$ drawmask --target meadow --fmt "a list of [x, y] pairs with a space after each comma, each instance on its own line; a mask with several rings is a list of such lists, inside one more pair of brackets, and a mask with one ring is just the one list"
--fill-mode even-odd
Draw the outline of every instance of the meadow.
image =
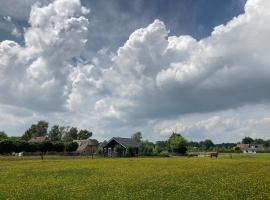
[[270, 199], [270, 157], [268, 153], [263, 155], [249, 156], [234, 156], [232, 159], [225, 155], [219, 159], [201, 158], [188, 158], [184, 157], [176, 158], [97, 158], [93, 159], [85, 157], [46, 157], [43, 161], [38, 157], [26, 157], [20, 158], [0, 157], [0, 199], [99, 199], [113, 199], [117, 200], [126, 199], [156, 199], [253, 199]]

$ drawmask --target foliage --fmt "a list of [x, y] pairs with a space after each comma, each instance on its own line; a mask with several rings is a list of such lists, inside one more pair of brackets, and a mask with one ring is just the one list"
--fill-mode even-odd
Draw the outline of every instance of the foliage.
[[170, 154], [169, 153], [167, 150], [164, 150], [160, 152], [160, 156], [165, 157], [169, 157]]
[[70, 127], [72, 128], [68, 129], [68, 131], [66, 131], [64, 136], [63, 139], [65, 142], [72, 142], [72, 141], [77, 139], [78, 137], [78, 129], [75, 127]]
[[8, 138], [7, 134], [3, 131], [0, 131], [0, 141], [8, 139]]
[[143, 156], [150, 156], [154, 155], [154, 152], [155, 144], [146, 140], [147, 141], [143, 141], [142, 140], [141, 145], [139, 149], [139, 154]]
[[32, 124], [30, 128], [23, 134], [22, 139], [26, 141], [30, 140], [32, 137], [45, 136], [47, 135], [47, 131], [49, 124], [48, 122], [41, 120], [43, 121], [38, 121], [38, 123], [36, 124]]
[[201, 146], [203, 150], [213, 150], [213, 149], [215, 146], [213, 142], [209, 139], [207, 139], [205, 140], [200, 142], [200, 146]]
[[242, 139], [242, 143], [245, 144], [250, 144], [254, 142], [254, 140], [250, 137], [245, 137]]
[[127, 149], [127, 154], [126, 155], [130, 157], [131, 157], [135, 156], [136, 152], [136, 149], [134, 147], [130, 147], [130, 145]]
[[65, 151], [69, 152], [73, 152], [77, 150], [78, 146], [79, 145], [75, 142], [69, 142], [65, 144]]
[[52, 126], [52, 127], [50, 131], [49, 130], [48, 136], [51, 141], [61, 141], [62, 137], [64, 133], [65, 127], [60, 127], [59, 125], [56, 125]]
[[63, 152], [65, 150], [65, 146], [63, 142], [54, 142], [53, 145], [52, 151], [59, 152]]
[[92, 136], [92, 132], [89, 131], [85, 129], [86, 130], [80, 130], [77, 136], [77, 139], [82, 140], [84, 140], [90, 138]]
[[91, 142], [96, 145], [100, 145], [99, 144], [98, 140], [94, 139], [90, 139]]
[[141, 132], [137, 132], [133, 134], [132, 137], [134, 139], [138, 141], [139, 143], [142, 139], [142, 135]]
[[174, 153], [182, 153], [182, 154], [186, 153], [187, 149], [186, 147], [188, 144], [186, 139], [179, 134], [175, 133], [172, 133], [172, 134], [169, 139], [168, 142], [169, 146], [169, 150]]
[[13, 150], [15, 147], [14, 148], [14, 143], [12, 141], [8, 140], [3, 140], [1, 141], [0, 142], [0, 154], [7, 154], [13, 152]]
[[119, 155], [117, 156], [122, 156], [122, 155], [124, 151], [123, 147], [121, 145], [117, 145], [114, 147], [114, 151]]
[[155, 149], [157, 153], [162, 153], [160, 152], [164, 151], [168, 149], [168, 142], [166, 141], [157, 141], [155, 145]]

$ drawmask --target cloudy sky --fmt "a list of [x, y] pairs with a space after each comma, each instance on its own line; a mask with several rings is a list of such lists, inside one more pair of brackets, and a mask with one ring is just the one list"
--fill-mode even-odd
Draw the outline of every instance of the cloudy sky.
[[109, 1], [105, 0], [23, 0], [0, 0], [0, 129], [5, 131], [10, 135], [21, 135], [31, 124], [41, 120], [47, 120], [52, 124], [69, 125], [92, 130], [95, 138], [101, 140], [116, 136], [129, 137], [133, 132], [141, 131], [145, 139], [156, 140], [166, 139], [172, 131], [177, 131], [190, 140], [211, 139], [215, 142], [235, 142], [246, 136], [270, 138], [270, 56], [270, 25], [270, 0], [229, 0], [225, 1], [207, 0], [136, 0], [132, 1], [120, 0]]

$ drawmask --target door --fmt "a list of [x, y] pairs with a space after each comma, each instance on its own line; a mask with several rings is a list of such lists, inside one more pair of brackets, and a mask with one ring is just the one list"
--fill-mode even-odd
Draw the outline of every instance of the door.
[[108, 149], [108, 156], [111, 157], [112, 155], [112, 150], [110, 146]]

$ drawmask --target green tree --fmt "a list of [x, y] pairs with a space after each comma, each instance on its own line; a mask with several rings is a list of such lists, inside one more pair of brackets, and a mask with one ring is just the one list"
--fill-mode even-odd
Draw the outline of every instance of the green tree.
[[3, 131], [0, 131], [0, 141], [8, 139], [8, 138], [7, 134]]
[[182, 153], [182, 154], [186, 153], [187, 149], [187, 147], [186, 149], [188, 143], [186, 139], [182, 136], [180, 135], [182, 134], [178, 134], [173, 132], [168, 141], [169, 146], [169, 150], [172, 152], [177, 153]]
[[93, 144], [98, 146], [99, 144], [98, 140], [95, 139], [91, 139], [92, 144]]
[[49, 124], [49, 123], [43, 120], [41, 121], [40, 121], [36, 124], [32, 124], [30, 128], [23, 134], [22, 139], [26, 141], [30, 140], [32, 137], [45, 136], [47, 135], [47, 131]]
[[136, 149], [134, 147], [130, 147], [130, 145], [127, 149], [127, 156], [134, 157], [136, 153]]
[[72, 152], [77, 150], [78, 146], [79, 145], [75, 142], [69, 142], [65, 144], [65, 150], [68, 152]]
[[64, 136], [63, 139], [65, 142], [70, 142], [77, 139], [78, 137], [78, 129], [75, 127], [71, 127], [71, 128], [67, 130], [69, 131], [66, 131]]
[[254, 142], [254, 140], [250, 137], [246, 137], [242, 139], [242, 143], [245, 144], [250, 144]]
[[150, 142], [147, 140], [143, 141], [142, 141], [140, 146], [139, 149], [140, 155], [149, 156], [153, 155], [154, 150], [155, 146], [155, 144], [151, 142]]
[[157, 153], [159, 153], [168, 149], [168, 146], [167, 141], [157, 141], [155, 145], [155, 149]]
[[47, 135], [47, 131], [48, 129], [49, 123], [43, 120], [44, 121], [39, 121], [36, 126], [36, 131], [37, 131], [35, 135], [34, 135], [35, 137], [40, 136], [45, 136]]
[[122, 156], [122, 155], [124, 151], [123, 147], [120, 145], [116, 145], [114, 148], [114, 150], [117, 154], [118, 156]]
[[52, 151], [59, 152], [63, 152], [65, 150], [65, 146], [63, 142], [54, 142], [53, 145]]
[[15, 148], [14, 142], [9, 140], [3, 140], [1, 141], [0, 142], [0, 154], [7, 154], [13, 152], [14, 152]]
[[213, 142], [209, 139], [207, 139], [205, 140], [201, 142], [200, 141], [201, 147], [205, 150], [212, 150], [215, 146]]
[[49, 141], [44, 141], [46, 142], [37, 143], [38, 149], [41, 153], [41, 159], [43, 160], [44, 155], [46, 152], [53, 151], [53, 144]]
[[61, 141], [64, 131], [65, 127], [59, 127], [59, 125], [54, 125], [53, 127], [52, 125], [50, 132], [49, 130], [48, 136], [51, 141]]
[[142, 138], [142, 136], [141, 132], [137, 132], [133, 134], [132, 137], [134, 139], [138, 141], [139, 142], [141, 142]]
[[76, 139], [83, 140], [90, 138], [92, 136], [92, 132], [89, 131], [85, 129], [86, 130], [80, 130], [77, 137], [79, 137]]

